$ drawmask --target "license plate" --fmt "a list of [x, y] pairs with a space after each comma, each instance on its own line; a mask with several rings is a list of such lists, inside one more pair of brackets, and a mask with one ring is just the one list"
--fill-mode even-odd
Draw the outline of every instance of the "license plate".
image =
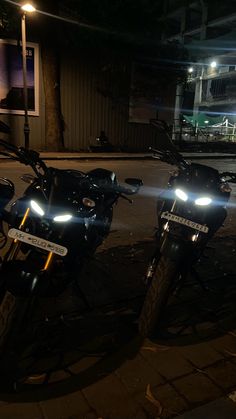
[[196, 230], [204, 233], [208, 233], [209, 229], [207, 226], [196, 223], [192, 221], [176, 215], [172, 213], [167, 212], [164, 212], [161, 214], [161, 218], [167, 219], [167, 220], [175, 222], [186, 226]]
[[42, 238], [32, 235], [20, 230], [12, 228], [8, 232], [8, 236], [13, 239], [15, 239], [28, 244], [39, 248], [56, 254], [61, 256], [65, 256], [68, 252], [67, 248], [46, 240]]

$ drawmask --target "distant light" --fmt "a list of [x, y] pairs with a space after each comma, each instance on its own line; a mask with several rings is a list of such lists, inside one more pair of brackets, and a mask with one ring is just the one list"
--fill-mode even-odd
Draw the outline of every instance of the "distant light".
[[190, 74], [194, 71], [193, 67], [189, 67], [188, 69], [188, 73], [190, 73]]
[[217, 64], [216, 61], [212, 61], [210, 64], [211, 68], [216, 68]]
[[31, 13], [36, 11], [35, 7], [31, 4], [29, 3], [27, 3], [22, 6], [21, 7], [21, 8], [23, 11]]
[[204, 123], [208, 124], [210, 122], [207, 120], [205, 120]]

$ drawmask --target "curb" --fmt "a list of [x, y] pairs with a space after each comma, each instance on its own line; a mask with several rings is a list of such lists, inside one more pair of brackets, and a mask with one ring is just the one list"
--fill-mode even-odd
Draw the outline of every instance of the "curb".
[[[95, 156], [87, 157], [83, 156], [69, 157], [66, 156], [62, 157], [58, 156], [52, 157], [45, 157], [47, 156], [43, 157], [42, 156], [43, 160], [79, 160], [86, 161], [93, 160], [91, 161], [102, 160], [106, 160], [110, 161], [119, 160], [131, 160], [135, 161], [144, 160], [154, 160], [152, 156], [100, 156]], [[184, 158], [189, 159], [200, 160], [207, 159], [211, 160], [212, 159], [236, 159], [236, 155], [214, 155], [216, 156], [208, 155], [187, 155], [183, 154]]]
[[[108, 161], [112, 161], [117, 160], [124, 161], [154, 160], [152, 155], [120, 155], [90, 155], [92, 156], [86, 155], [81, 155], [77, 154], [73, 155], [65, 155], [67, 154], [59, 155], [53, 155], [42, 152], [39, 156], [44, 160], [55, 160], [53, 161], [68, 160], [95, 161], [99, 160]], [[185, 159], [196, 160], [203, 160], [208, 159], [206, 160], [225, 159], [231, 159], [236, 160], [236, 154], [214, 154], [208, 153], [210, 154], [192, 153], [181, 153]], [[0, 163], [10, 159], [7, 157], [0, 156]]]

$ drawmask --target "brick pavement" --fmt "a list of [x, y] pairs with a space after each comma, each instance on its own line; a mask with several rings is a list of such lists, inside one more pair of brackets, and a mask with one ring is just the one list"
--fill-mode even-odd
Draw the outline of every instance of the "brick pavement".
[[[163, 347], [148, 340], [144, 341], [139, 351], [133, 359], [126, 361], [112, 372], [80, 390], [57, 397], [50, 398], [50, 387], [47, 394], [48, 400], [40, 400], [40, 389], [36, 387], [33, 391], [37, 393], [36, 402], [20, 402], [20, 395], [12, 395], [10, 399], [18, 398], [19, 402], [0, 402], [0, 419], [75, 419], [110, 418], [114, 419], [129, 418], [149, 418], [164, 417], [174, 417], [182, 412], [224, 396], [236, 387], [236, 364], [234, 355], [228, 355], [228, 348], [234, 353], [236, 349], [236, 336], [231, 341], [231, 347], [227, 346], [227, 352], [223, 355], [223, 345], [219, 354], [219, 359], [214, 358], [210, 359], [208, 351], [206, 351], [206, 358], [204, 363], [204, 349], [208, 347], [209, 343], [200, 344], [201, 358], [203, 367], [199, 370], [199, 360], [195, 355], [191, 360], [191, 349], [185, 356], [184, 352], [180, 353], [178, 347]], [[28, 398], [36, 397], [29, 393]], [[226, 339], [232, 335], [226, 334]]]
[[[126, 342], [106, 358], [94, 375], [93, 368], [100, 359], [96, 354], [80, 361], [74, 362], [64, 369], [62, 368], [50, 375], [49, 385], [41, 387], [36, 380], [30, 389], [20, 389], [20, 393], [11, 396], [2, 394], [0, 406], [0, 419], [90, 419], [98, 418], [109, 419], [122, 419], [131, 418], [142, 419], [162, 417], [166, 418], [173, 417], [202, 405], [223, 397], [236, 388], [236, 333], [233, 328], [223, 327], [222, 320], [217, 326], [218, 333], [203, 340], [193, 329], [190, 335], [190, 343], [185, 335], [174, 338], [161, 338], [157, 341], [143, 340], [138, 340], [135, 334]], [[109, 294], [109, 283], [110, 279], [109, 275], [99, 284], [104, 296]], [[126, 292], [129, 292], [129, 286], [133, 287], [132, 283], [126, 284]], [[132, 311], [132, 303], [127, 311]], [[86, 375], [88, 367], [92, 371]], [[116, 253], [117, 265], [120, 263]], [[133, 328], [137, 327], [134, 320]]]

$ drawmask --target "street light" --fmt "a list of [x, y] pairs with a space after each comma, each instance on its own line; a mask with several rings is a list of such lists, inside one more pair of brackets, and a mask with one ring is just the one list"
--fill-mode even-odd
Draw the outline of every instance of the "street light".
[[217, 67], [217, 62], [216, 61], [212, 61], [210, 64], [211, 68], [213, 68], [213, 69]]
[[22, 12], [23, 10], [21, 21], [22, 44], [22, 49], [23, 71], [23, 81], [24, 103], [24, 118], [25, 116], [24, 125], [24, 137], [25, 141], [24, 145], [27, 150], [29, 147], [29, 134], [30, 132], [28, 116], [28, 98], [27, 77], [27, 67], [26, 56], [27, 58], [26, 51], [26, 13], [31, 13], [35, 11], [35, 8], [30, 4], [28, 3], [21, 6]]

